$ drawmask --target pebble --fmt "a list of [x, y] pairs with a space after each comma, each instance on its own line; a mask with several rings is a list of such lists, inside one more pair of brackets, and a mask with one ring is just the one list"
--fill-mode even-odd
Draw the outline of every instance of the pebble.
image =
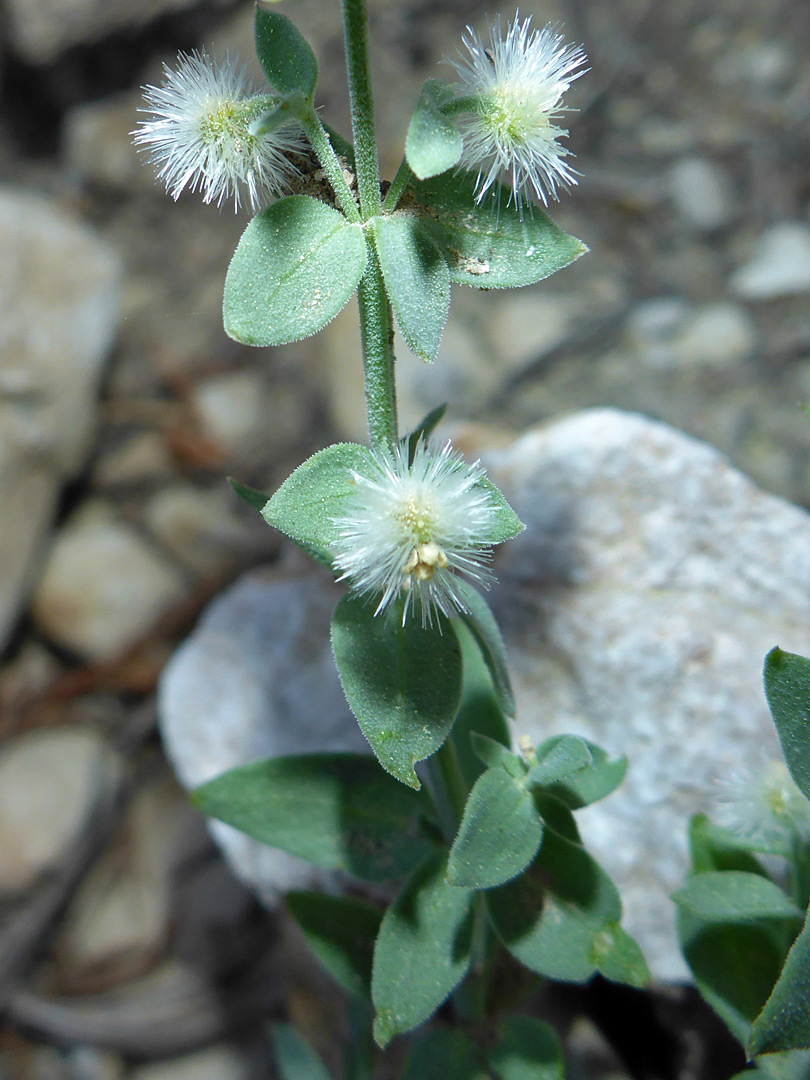
[[[210, 605], [194, 633], [166, 666], [159, 689], [160, 725], [167, 753], [183, 785], [191, 789], [233, 767], [262, 758], [317, 750], [366, 752], [369, 748], [346, 704], [331, 654], [329, 628], [331, 613], [339, 593], [326, 575], [298, 580], [281, 580], [277, 574], [261, 571], [247, 574]], [[291, 855], [259, 844], [229, 827], [215, 821], [210, 828], [236, 875], [256, 889], [262, 901], [272, 908], [289, 888], [311, 888], [314, 883], [334, 880], [332, 876]]]
[[148, 501], [144, 509], [144, 520], [147, 527], [174, 555], [193, 570], [203, 573], [220, 569], [256, 546], [255, 538], [259, 532], [261, 539], [269, 538], [266, 527], [259, 519], [236, 516], [240, 507], [235, 495], [224, 481], [217, 490], [204, 490], [192, 485], [173, 485], [159, 492]]
[[132, 132], [137, 120], [137, 109], [142, 103], [142, 93], [139, 89], [134, 92], [73, 106], [65, 116], [62, 133], [63, 159], [69, 172], [84, 181], [129, 190], [153, 190], [154, 178], [152, 170], [144, 167], [143, 156], [138, 154], [132, 139]]
[[104, 452], [93, 468], [93, 482], [96, 487], [108, 488], [134, 485], [171, 476], [175, 466], [164, 436], [156, 431], [147, 430], [132, 434], [119, 445]]
[[183, 792], [166, 777], [141, 789], [131, 803], [112, 843], [87, 875], [69, 907], [55, 945], [62, 993], [92, 993], [147, 972], [162, 954], [168, 936], [171, 900], [171, 872], [176, 856], [177, 839], [190, 812]]
[[680, 159], [671, 167], [667, 179], [667, 186], [676, 210], [687, 225], [700, 232], [709, 232], [724, 226], [730, 219], [733, 199], [726, 173], [715, 163], [701, 156], [689, 156]]
[[810, 592], [810, 514], [761, 491], [711, 447], [662, 424], [616, 410], [595, 409], [528, 432], [505, 450], [488, 454], [478, 445], [492, 475], [528, 526], [522, 537], [500, 550], [494, 569], [500, 583], [492, 597], [507, 642], [518, 703], [518, 730], [538, 741], [561, 732], [579, 733], [631, 761], [628, 777], [616, 794], [578, 815], [585, 839], [621, 887], [629, 931], [638, 937], [656, 977], [669, 981], [688, 977], [676, 942], [671, 894], [681, 883], [688, 869], [687, 826], [692, 814], [711, 811], [719, 778], [762, 752], [775, 756], [779, 749], [760, 682], [764, 655], [775, 646], [810, 655], [807, 597]]
[[191, 394], [191, 402], [201, 422], [205, 434], [232, 457], [241, 457], [250, 452], [262, 423], [267, 423], [265, 408], [266, 404], [261, 375], [258, 370], [247, 370], [221, 375], [201, 381], [195, 385]]
[[666, 296], [643, 301], [629, 314], [626, 332], [629, 343], [638, 350], [645, 364], [657, 370], [697, 368], [718, 370], [749, 359], [755, 348], [757, 337], [753, 320], [742, 306], [726, 300], [694, 308], [679, 297]]
[[0, 650], [5, 646], [21, 605], [30, 587], [32, 571], [64, 481], [74, 475], [85, 461], [95, 430], [97, 386], [116, 331], [119, 314], [120, 263], [114, 252], [85, 225], [44, 200], [8, 187], [0, 189], [0, 306], [4, 313], [0, 335], [0, 500], [4, 508], [0, 523]]
[[170, 1059], [136, 1066], [129, 1074], [129, 1080], [248, 1080], [250, 1073], [247, 1059], [234, 1047], [225, 1043], [211, 1045], [200, 1051]]
[[99, 500], [87, 502], [57, 533], [33, 597], [33, 617], [38, 628], [55, 642], [88, 659], [99, 661], [117, 656], [153, 628], [162, 615], [185, 595], [185, 578], [179, 569], [156, 551], [130, 526], [116, 518], [108, 507]]
[[42, 873], [55, 867], [84, 826], [93, 807], [105, 775], [115, 767], [101, 736], [87, 728], [54, 727], [27, 733], [8, 741], [0, 754], [0, 898], [19, 894], [34, 884]]
[[760, 237], [754, 246], [750, 259], [732, 274], [729, 285], [733, 293], [747, 300], [762, 301], [810, 292], [810, 227], [800, 222], [783, 222], [773, 226]]

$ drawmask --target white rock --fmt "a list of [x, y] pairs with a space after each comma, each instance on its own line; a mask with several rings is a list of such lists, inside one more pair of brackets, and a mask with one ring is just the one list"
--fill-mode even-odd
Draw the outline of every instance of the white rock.
[[114, 253], [87, 228], [46, 202], [10, 188], [0, 189], [0, 306], [4, 314], [0, 324], [0, 502], [4, 508], [0, 523], [0, 649], [4, 645], [30, 583], [31, 569], [48, 526], [62, 482], [76, 472], [84, 460], [94, 432], [96, 410], [95, 391], [117, 326], [120, 265]]
[[41, 873], [55, 866], [83, 827], [93, 807], [106, 771], [115, 767], [102, 738], [90, 729], [54, 727], [29, 733], [9, 741], [0, 754], [0, 896], [17, 893], [32, 885]]
[[[234, 767], [266, 757], [317, 751], [369, 751], [345, 701], [329, 646], [329, 621], [338, 593], [326, 575], [282, 582], [277, 575], [255, 572], [247, 575], [210, 605], [193, 636], [177, 652], [165, 670], [159, 692], [160, 722], [166, 749], [182, 783], [190, 789]], [[287, 890], [332, 881], [331, 876], [288, 854], [263, 846], [224, 824], [214, 822], [211, 829], [236, 874], [257, 890], [263, 901], [272, 907]]]
[[[12, 46], [27, 60], [36, 64], [43, 64], [52, 60], [63, 50], [73, 45], [93, 42], [110, 33], [144, 25], [154, 19], [193, 5], [197, 0], [141, 0], [136, 5], [122, 0], [8, 0], [7, 15]], [[228, 0], [208, 0], [207, 6], [223, 6]]]
[[100, 660], [116, 656], [152, 628], [162, 614], [184, 596], [184, 578], [180, 571], [100, 502], [86, 504], [57, 534], [34, 594], [32, 608], [35, 621], [41, 630], [56, 642], [88, 658]]
[[719, 776], [762, 751], [778, 753], [775, 734], [762, 691], [762, 659], [773, 646], [810, 654], [810, 515], [759, 490], [711, 447], [643, 417], [596, 409], [530, 432], [501, 453], [487, 455], [492, 474], [529, 527], [523, 536], [502, 550], [495, 569], [500, 581], [494, 600], [507, 641], [518, 701], [518, 729], [538, 741], [556, 733], [576, 732], [631, 760], [628, 777], [617, 793], [579, 815], [586, 840], [621, 887], [630, 932], [638, 937], [658, 978], [675, 980], [687, 974], [676, 943], [671, 892], [681, 884], [687, 868], [687, 824], [692, 814], [711, 810]]
[[730, 277], [730, 289], [736, 294], [748, 300], [766, 300], [810, 292], [810, 226], [797, 222], [784, 222], [773, 226], [761, 236], [754, 248], [749, 261], [742, 266]]
[[680, 159], [672, 166], [667, 179], [667, 187], [677, 210], [688, 225], [699, 231], [711, 231], [726, 224], [731, 214], [732, 195], [726, 175], [714, 162], [700, 156], [691, 156]]

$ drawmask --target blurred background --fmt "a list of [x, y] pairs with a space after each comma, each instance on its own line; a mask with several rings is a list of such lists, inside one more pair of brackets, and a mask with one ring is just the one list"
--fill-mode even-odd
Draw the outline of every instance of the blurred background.
[[[250, 350], [224, 337], [220, 296], [227, 265], [248, 216], [205, 206], [193, 194], [170, 200], [131, 145], [143, 83], [158, 83], [180, 49], [252, 58], [252, 3], [240, 0], [3, 0], [0, 117], [0, 1056], [1, 1080], [239, 1080], [269, 1075], [262, 1026], [265, 1017], [291, 1017], [334, 1065], [346, 1011], [281, 914], [269, 915], [229, 873], [166, 763], [155, 732], [155, 692], [164, 663], [210, 601], [245, 569], [279, 559], [280, 540], [230, 494], [225, 475], [270, 491], [308, 454], [334, 440], [365, 438], [356, 313], [353, 302], [319, 337], [273, 350]], [[527, 0], [520, 15], [557, 23], [589, 53], [591, 69], [572, 89], [568, 121], [582, 183], [551, 210], [560, 225], [589, 244], [592, 253], [544, 284], [504, 294], [457, 289], [439, 359], [430, 369], [399, 347], [402, 425], [447, 400], [451, 421], [472, 420], [501, 438], [585, 406], [609, 404], [661, 419], [716, 446], [767, 491], [810, 506], [810, 425], [800, 409], [810, 393], [810, 5], [795, 0]], [[469, 0], [369, 0], [383, 176], [393, 177], [418, 89], [427, 76], [452, 77], [442, 58], [454, 55], [466, 22], [480, 30], [507, 5]], [[283, 8], [311, 41], [322, 66], [317, 102], [329, 124], [348, 134], [338, 0], [300, 0]], [[552, 1005], [571, 1031], [582, 1078], [626, 1074], [588, 1016], [603, 1006], [564, 995]], [[712, 1034], [688, 1072], [684, 1049], [670, 1051], [671, 1074], [637, 1061], [633, 1076], [729, 1076], [737, 1060], [706, 1016], [689, 1013], [693, 1031], [708, 1023]], [[672, 990], [647, 1007], [677, 1040], [685, 1003]]]

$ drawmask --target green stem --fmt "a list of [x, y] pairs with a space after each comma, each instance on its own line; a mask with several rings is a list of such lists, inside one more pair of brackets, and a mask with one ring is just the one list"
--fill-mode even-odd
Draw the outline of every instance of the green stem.
[[392, 183], [386, 195], [382, 208], [384, 212], [389, 213], [394, 211], [401, 197], [414, 175], [405, 158], [403, 158]]
[[429, 761], [429, 767], [439, 800], [445, 806], [441, 807], [444, 829], [448, 841], [452, 843], [462, 817], [467, 795], [467, 791], [461, 771], [452, 733], [445, 743]]
[[342, 0], [344, 37], [346, 52], [352, 122], [360, 203], [363, 220], [367, 220], [380, 213], [380, 180], [370, 70], [367, 14], [365, 0]]
[[310, 104], [298, 110], [297, 116], [305, 131], [313, 150], [333, 189], [337, 202], [350, 222], [357, 225], [362, 221], [354, 195], [349, 185], [338, 157], [333, 147], [329, 136], [316, 112]]
[[368, 238], [368, 262], [358, 292], [364, 365], [366, 400], [370, 439], [372, 446], [392, 450], [398, 439], [397, 409], [394, 373], [393, 319], [376, 250], [372, 241]]

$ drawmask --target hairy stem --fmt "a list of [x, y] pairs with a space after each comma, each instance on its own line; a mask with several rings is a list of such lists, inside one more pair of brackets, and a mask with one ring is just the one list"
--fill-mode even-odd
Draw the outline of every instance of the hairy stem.
[[330, 140], [329, 136], [315, 110], [311, 105], [299, 112], [298, 117], [305, 131], [313, 150], [331, 185], [338, 203], [349, 221], [356, 224], [361, 223], [361, 217], [352, 191], [344, 173], [343, 168]]
[[393, 333], [393, 317], [384, 284], [378, 257], [372, 241], [368, 238], [368, 263], [358, 291], [364, 366], [366, 400], [370, 440], [373, 447], [393, 449], [398, 439], [398, 428], [394, 368]]
[[364, 221], [380, 213], [380, 178], [370, 73], [367, 12], [365, 0], [342, 0], [343, 20], [355, 153], [361, 211]]

